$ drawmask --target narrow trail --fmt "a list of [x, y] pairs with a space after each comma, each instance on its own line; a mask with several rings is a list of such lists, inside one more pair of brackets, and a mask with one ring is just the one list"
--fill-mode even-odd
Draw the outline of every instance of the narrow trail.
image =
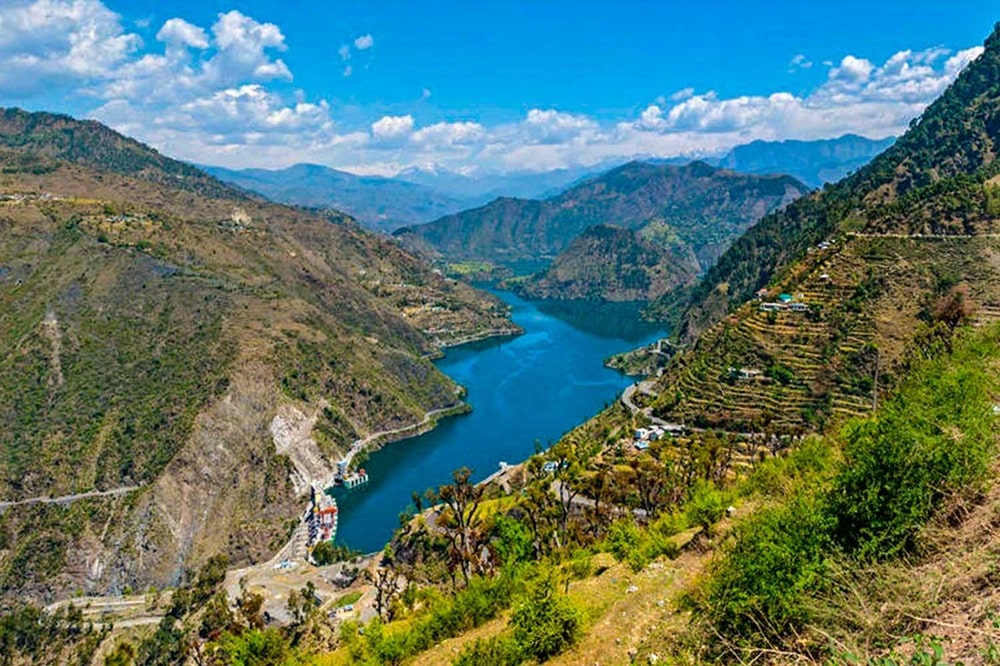
[[65, 505], [79, 500], [98, 497], [121, 495], [132, 492], [141, 488], [141, 486], [124, 486], [118, 488], [100, 491], [92, 491], [55, 497], [45, 496], [41, 496], [17, 500], [12, 500], [0, 501], [0, 511], [16, 506], [30, 504], [54, 504]]

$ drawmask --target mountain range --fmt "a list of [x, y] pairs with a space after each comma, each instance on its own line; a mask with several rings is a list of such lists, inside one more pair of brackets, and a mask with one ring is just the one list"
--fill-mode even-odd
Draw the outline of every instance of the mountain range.
[[[27, 599], [195, 580], [162, 605], [155, 590], [123, 602], [159, 613], [147, 627], [122, 622], [109, 642], [77, 614], [19, 610], [1, 625], [7, 651], [22, 663], [114, 656], [114, 663], [218, 660], [236, 663], [566, 663], [927, 663], [992, 661], [996, 654], [997, 414], [1000, 298], [1000, 34], [998, 23], [980, 54], [892, 146], [842, 180], [807, 194], [791, 176], [747, 176], [705, 165], [628, 164], [545, 201], [501, 200], [470, 213], [476, 233], [448, 217], [426, 238], [409, 228], [399, 238], [432, 254], [437, 245], [477, 260], [499, 247], [510, 262], [559, 253], [551, 269], [594, 270], [576, 259], [610, 250], [608, 261], [650, 268], [671, 257], [708, 264], [723, 242], [680, 234], [716, 227], [721, 213], [763, 216], [726, 248], [692, 289], [667, 291], [653, 306], [676, 315], [674, 341], [644, 350], [664, 362], [655, 374], [522, 465], [506, 465], [495, 485], [475, 485], [463, 470], [427, 495], [431, 508], [402, 522], [393, 542], [370, 562], [364, 588], [316, 602], [314, 586], [291, 595], [293, 572], [281, 570], [269, 581], [292, 617], [285, 627], [265, 626], [262, 598], [211, 565], [195, 578], [183, 570], [224, 552], [239, 563], [261, 559], [287, 536], [283, 527], [310, 476], [323, 473], [353, 437], [415, 421], [425, 409], [457, 406], [457, 391], [426, 359], [442, 345], [511, 329], [496, 300], [442, 276], [386, 238], [364, 232], [348, 218], [273, 205], [233, 189], [94, 124], [12, 110], [0, 116], [0, 466], [0, 590]], [[620, 292], [633, 289], [640, 279], [627, 272], [586, 278]], [[367, 594], [374, 619], [363, 626], [355, 607]]]
[[252, 169], [236, 170], [206, 166], [204, 171], [226, 182], [284, 204], [331, 209], [348, 212], [367, 228], [379, 231], [390, 232], [399, 227], [423, 222], [467, 208], [479, 203], [479, 199], [455, 197], [429, 187], [403, 180], [373, 176], [360, 176], [315, 164], [298, 164], [281, 170]]
[[[431, 166], [407, 168], [392, 177], [362, 176], [316, 164], [298, 164], [282, 169], [230, 169], [212, 166], [201, 167], [208, 173], [226, 182], [286, 204], [340, 210], [349, 213], [369, 229], [390, 232], [400, 227], [430, 222], [444, 216], [483, 205], [497, 198], [543, 199], [556, 196], [565, 190], [621, 165], [623, 160], [608, 160], [591, 165], [537, 172], [521, 172], [469, 175]], [[846, 135], [836, 139], [809, 141], [756, 142], [737, 147], [722, 157], [705, 157], [700, 159], [708, 164], [746, 173], [763, 174], [787, 174], [814, 188], [833, 181], [866, 162], [892, 142], [892, 138], [876, 141], [855, 135]], [[680, 166], [692, 162], [691, 158], [680, 157], [667, 159], [648, 159], [650, 163]]]
[[[646, 243], [659, 246], [681, 259], [684, 275], [696, 275], [712, 264], [728, 244], [762, 215], [806, 193], [809, 188], [787, 176], [754, 176], [718, 169], [698, 161], [682, 166], [632, 162], [581, 183], [547, 200], [498, 199], [483, 207], [448, 216], [431, 223], [397, 230], [394, 235], [406, 246], [433, 259], [450, 263], [475, 261], [518, 268], [548, 262], [567, 249], [574, 240], [589, 227], [608, 224], [629, 230], [641, 230]], [[556, 295], [550, 287], [563, 279], [546, 279], [547, 288], [522, 287], [524, 293]], [[613, 238], [618, 248], [601, 250], [605, 258], [621, 254], [623, 235]], [[564, 298], [580, 290], [572, 288], [558, 290]], [[623, 294], [604, 293], [605, 298], [620, 300]], [[670, 279], [652, 281], [662, 285], [677, 282]], [[564, 274], [569, 263], [568, 259], [559, 262]], [[604, 234], [599, 237], [611, 242], [611, 235]], [[596, 251], [593, 241], [586, 246]], [[595, 293], [589, 286], [582, 291]], [[580, 245], [573, 249], [579, 255]]]
[[717, 166], [746, 173], [766, 174], [777, 173], [787, 174], [814, 188], [838, 181], [849, 173], [863, 166], [895, 142], [895, 137], [874, 140], [852, 134], [847, 134], [837, 138], [807, 141], [797, 140], [773, 141], [756, 141], [736, 147], [716, 162], [711, 162]]

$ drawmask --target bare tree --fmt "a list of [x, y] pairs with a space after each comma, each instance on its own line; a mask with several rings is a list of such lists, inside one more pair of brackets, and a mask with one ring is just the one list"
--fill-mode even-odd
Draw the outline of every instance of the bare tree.
[[453, 472], [453, 483], [440, 486], [437, 491], [430, 491], [427, 496], [431, 503], [443, 505], [436, 518], [437, 526], [443, 530], [449, 541], [452, 566], [458, 569], [466, 586], [474, 570], [478, 567], [482, 555], [483, 535], [479, 511], [485, 487], [475, 485], [470, 481], [471, 471], [464, 467]]
[[373, 576], [370, 572], [367, 576], [375, 588], [375, 609], [380, 618], [387, 622], [391, 622], [395, 614], [394, 600], [401, 594], [401, 574], [390, 564], [386, 566], [380, 566], [375, 572]]

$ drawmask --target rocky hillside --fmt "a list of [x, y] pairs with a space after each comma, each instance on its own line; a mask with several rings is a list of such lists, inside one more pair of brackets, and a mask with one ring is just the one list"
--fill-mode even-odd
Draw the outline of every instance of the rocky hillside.
[[788, 176], [751, 176], [717, 169], [699, 162], [678, 166], [632, 162], [579, 184], [554, 197], [543, 201], [503, 198], [479, 208], [446, 217], [424, 225], [397, 230], [396, 235], [404, 244], [432, 258], [449, 262], [478, 261], [509, 265], [554, 258], [588, 227], [608, 223], [626, 229], [637, 229], [657, 221], [663, 245], [686, 245], [704, 268], [712, 264], [731, 241], [762, 215], [804, 194], [809, 189]]
[[260, 194], [278, 203], [320, 208], [330, 208], [348, 213], [368, 229], [390, 232], [402, 226], [427, 222], [474, 205], [475, 200], [452, 197], [428, 187], [397, 179], [378, 177], [364, 177], [315, 164], [299, 164], [280, 170], [256, 169], [232, 170], [219, 167], [205, 167], [206, 171], [224, 181]]
[[698, 273], [698, 261], [689, 248], [686, 256], [680, 256], [664, 245], [647, 240], [642, 232], [610, 226], [600, 225], [588, 228], [560, 253], [547, 269], [525, 281], [514, 283], [515, 291], [530, 298], [551, 299], [581, 299], [611, 301], [646, 301], [660, 296], [695, 279]]
[[108, 592], [173, 584], [214, 554], [225, 553], [234, 563], [268, 558], [284, 540], [310, 481], [324, 475], [355, 438], [419, 421], [426, 411], [456, 405], [458, 388], [427, 360], [443, 345], [514, 330], [500, 301], [441, 276], [385, 239], [374, 237], [340, 214], [323, 217], [259, 201], [94, 123], [79, 123], [67, 117], [6, 111], [0, 148], [0, 550], [0, 587], [5, 594], [45, 598], [75, 590]]

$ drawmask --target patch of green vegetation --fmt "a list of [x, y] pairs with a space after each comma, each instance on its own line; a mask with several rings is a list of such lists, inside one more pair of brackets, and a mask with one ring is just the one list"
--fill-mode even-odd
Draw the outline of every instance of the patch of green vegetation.
[[492, 263], [485, 261], [477, 261], [471, 260], [460, 262], [450, 263], [446, 264], [445, 272], [451, 275], [464, 277], [473, 274], [486, 274], [492, 271], [495, 267]]
[[357, 603], [363, 595], [363, 592], [359, 590], [338, 597], [333, 603], [333, 607], [339, 608]]
[[700, 610], [729, 645], [778, 645], [787, 640], [797, 640], [800, 650], [807, 625], [824, 634], [816, 609], [822, 607], [824, 595], [833, 594], [836, 571], [856, 571], [875, 562], [917, 555], [918, 535], [931, 518], [957, 496], [974, 499], [988, 475], [989, 467], [997, 451], [997, 424], [992, 397], [1000, 388], [997, 370], [1000, 327], [960, 332], [952, 352], [915, 364], [909, 377], [875, 415], [846, 424], [835, 441], [813, 440], [807, 453], [815, 459], [818, 446], [836, 449], [842, 441], [843, 461], [810, 466], [795, 482], [772, 470], [753, 482], [766, 489], [779, 479], [788, 485], [776, 495], [778, 501], [740, 525], [726, 554], [715, 567]]

